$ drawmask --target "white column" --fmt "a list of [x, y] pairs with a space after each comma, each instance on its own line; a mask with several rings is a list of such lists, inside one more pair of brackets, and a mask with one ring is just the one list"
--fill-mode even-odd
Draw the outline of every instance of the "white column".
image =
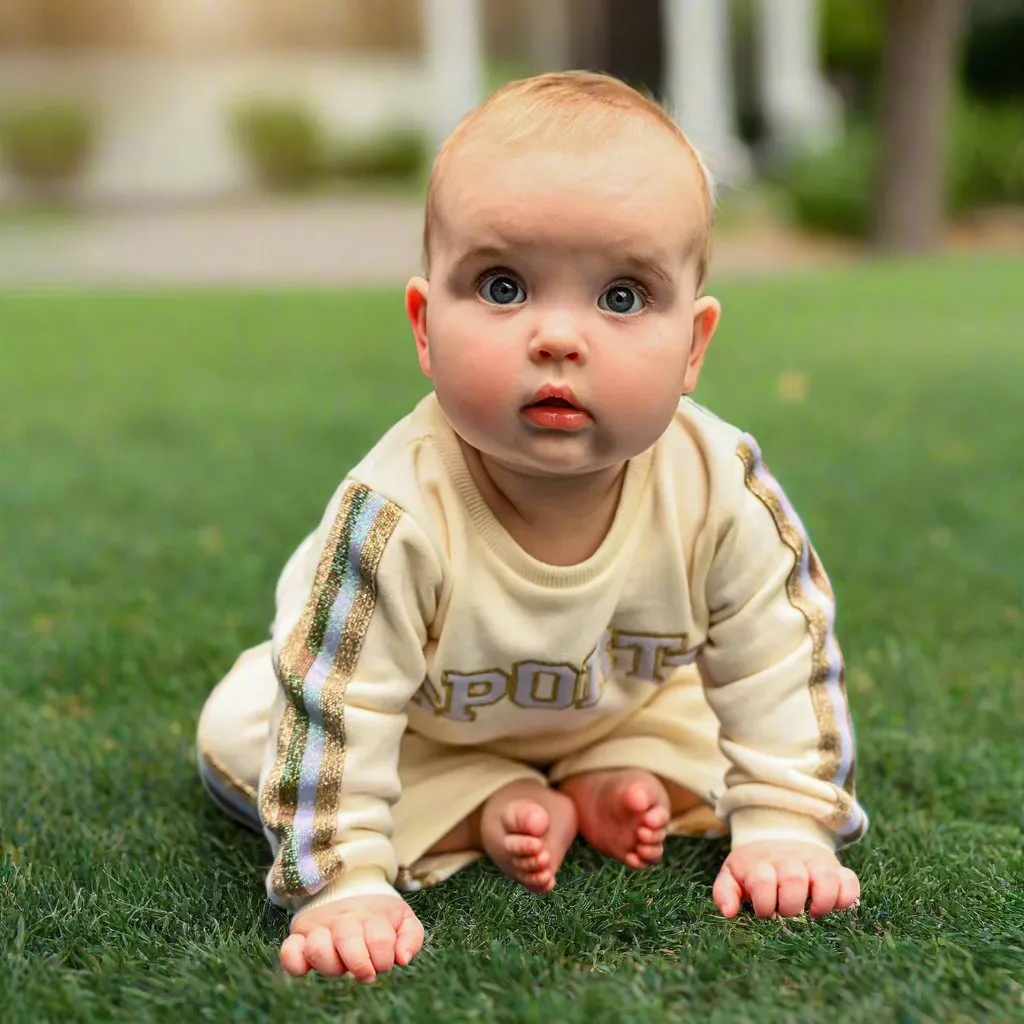
[[772, 148], [784, 153], [806, 148], [821, 148], [835, 140], [841, 129], [842, 112], [840, 99], [820, 71], [818, 0], [760, 0], [760, 21], [758, 62], [763, 109]]
[[705, 159], [717, 181], [724, 184], [739, 184], [749, 178], [751, 171], [750, 157], [736, 130], [735, 94], [732, 78], [728, 5], [722, 0], [662, 0], [662, 15], [664, 20], [666, 61], [665, 92], [671, 112]]
[[444, 140], [460, 119], [483, 99], [484, 83], [482, 29], [478, 0], [423, 0], [426, 60], [432, 94], [429, 129], [435, 150]]

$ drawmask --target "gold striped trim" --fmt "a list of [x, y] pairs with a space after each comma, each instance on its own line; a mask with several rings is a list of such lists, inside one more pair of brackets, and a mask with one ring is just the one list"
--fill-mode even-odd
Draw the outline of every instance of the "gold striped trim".
[[351, 485], [344, 493], [319, 559], [311, 590], [299, 620], [284, 643], [278, 657], [277, 669], [287, 701], [279, 733], [276, 759], [265, 786], [264, 820], [279, 838], [280, 847], [271, 872], [271, 885], [274, 891], [285, 896], [310, 895], [302, 883], [292, 846], [294, 821], [298, 805], [298, 783], [308, 735], [309, 719], [303, 704], [302, 682], [316, 658], [316, 650], [307, 643], [317, 626], [318, 639], [322, 640], [326, 617], [322, 609], [327, 603], [327, 614], [340, 586], [340, 579], [335, 569], [335, 560], [343, 539], [350, 539], [353, 508], [357, 497], [357, 488]]
[[[311, 895], [303, 883], [294, 833], [300, 775], [311, 724], [303, 697], [304, 680], [320, 652], [333, 606], [350, 570], [348, 560], [354, 531], [360, 527], [366, 514], [373, 517], [359, 555], [357, 588], [334, 659], [321, 689], [319, 701], [323, 728], [323, 748], [317, 768], [317, 788], [310, 851], [323, 885], [344, 866], [335, 848], [335, 834], [345, 756], [344, 700], [348, 681], [354, 672], [378, 595], [376, 575], [385, 547], [400, 519], [401, 509], [355, 483], [345, 490], [317, 565], [312, 587], [301, 617], [281, 648], [276, 668], [287, 702], [278, 733], [276, 757], [262, 791], [261, 812], [265, 823], [279, 838], [279, 849], [269, 877], [273, 891], [287, 897]], [[376, 509], [366, 508], [370, 502], [377, 504]]]
[[[807, 537], [790, 520], [778, 497], [767, 485], [758, 472], [760, 466], [767, 473], [767, 467], [747, 442], [740, 442], [737, 453], [744, 467], [744, 481], [747, 488], [768, 510], [781, 540], [792, 551], [795, 561], [785, 583], [788, 600], [805, 617], [812, 640], [812, 666], [808, 686], [819, 733], [819, 764], [814, 777], [833, 784], [841, 759], [841, 745], [839, 728], [826, 687], [830, 669], [827, 651], [829, 630], [825, 614], [807, 596], [801, 584], [801, 565], [805, 542], [808, 547], [809, 566], [823, 578], [825, 572]], [[853, 785], [853, 763], [847, 778], [847, 788]], [[831, 598], [832, 590], [829, 584], [822, 592]], [[840, 685], [843, 676], [841, 664]]]
[[205, 766], [212, 770], [219, 785], [226, 789], [232, 790], [240, 798], [248, 802], [255, 809], [257, 805], [257, 792], [254, 787], [231, 771], [219, 757], [201, 745], [201, 753]]
[[334, 841], [341, 796], [346, 751], [344, 717], [345, 697], [349, 680], [353, 677], [378, 597], [377, 572], [386, 546], [402, 514], [396, 505], [388, 502], [375, 515], [373, 526], [360, 550], [359, 569], [360, 583], [330, 673], [325, 681], [321, 697], [321, 706], [326, 738], [319, 779], [312, 837], [312, 853], [322, 877], [330, 880], [343, 866]]

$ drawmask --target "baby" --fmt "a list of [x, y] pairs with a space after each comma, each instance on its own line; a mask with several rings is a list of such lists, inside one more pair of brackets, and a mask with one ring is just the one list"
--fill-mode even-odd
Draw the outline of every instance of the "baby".
[[687, 139], [657, 105], [611, 77], [561, 72], [512, 83], [463, 120], [439, 152], [430, 181], [426, 218], [427, 277], [410, 280], [405, 300], [421, 368], [434, 390], [385, 434], [337, 488], [317, 529], [294, 551], [278, 582], [271, 639], [241, 656], [203, 709], [198, 732], [199, 767], [210, 794], [227, 812], [263, 831], [274, 854], [266, 885], [271, 901], [296, 912], [279, 956], [286, 972], [353, 975], [364, 982], [416, 956], [424, 930], [401, 894], [437, 883], [484, 853], [507, 875], [537, 894], [551, 890], [574, 837], [635, 870], [658, 863], [667, 835], [731, 836], [731, 850], [712, 889], [717, 908], [731, 919], [747, 899], [758, 916], [823, 915], [857, 902], [860, 882], [835, 854], [863, 834], [867, 820], [854, 792], [854, 745], [829, 581], [800, 521], [751, 438], [690, 400], [719, 318], [720, 304], [702, 293], [714, 207], [709, 175]]

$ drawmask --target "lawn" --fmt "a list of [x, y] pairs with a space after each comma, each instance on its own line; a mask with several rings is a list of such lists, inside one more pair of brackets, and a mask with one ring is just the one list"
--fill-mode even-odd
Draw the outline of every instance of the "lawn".
[[264, 842], [233, 827], [207, 802], [194, 772], [193, 731], [204, 696], [240, 649], [261, 639], [270, 620], [273, 583], [287, 553], [315, 521], [344, 470], [424, 392], [397, 292], [0, 296], [0, 693], [0, 1021], [394, 1021], [681, 1021], [1024, 1021], [1024, 676], [1021, 265], [994, 259], [836, 269], [805, 277], [722, 285], [725, 316], [698, 397], [755, 435], [804, 518], [835, 584], [860, 750], [859, 792], [874, 822], [867, 838], [846, 856], [865, 886], [859, 910], [819, 923], [719, 919], [709, 895], [723, 845], [675, 840], [663, 869], [639, 875], [574, 848], [551, 897], [534, 898], [483, 864], [411, 900], [429, 935], [415, 965], [362, 989], [338, 979], [286, 979], [274, 966], [287, 919], [263, 900]]

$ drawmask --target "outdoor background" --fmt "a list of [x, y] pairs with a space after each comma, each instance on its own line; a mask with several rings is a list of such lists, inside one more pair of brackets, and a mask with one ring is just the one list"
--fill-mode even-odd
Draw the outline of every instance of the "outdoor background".
[[[1024, 589], [1020, 391], [1024, 376], [1024, 5], [1014, 0], [189, 0], [0, 0], [0, 1021], [280, 1020], [427, 1021], [1024, 1021]], [[285, 979], [274, 964], [288, 921], [263, 900], [264, 842], [233, 827], [208, 803], [195, 774], [193, 731], [204, 698], [240, 650], [265, 636], [278, 572], [349, 466], [426, 391], [402, 312], [401, 285], [420, 267], [423, 193], [433, 149], [459, 116], [510, 77], [570, 66], [610, 71], [659, 96], [708, 156], [722, 187], [710, 286], [725, 311], [697, 398], [756, 436], [807, 525], [835, 585], [859, 746], [859, 793], [874, 822], [867, 838], [844, 856], [865, 886], [858, 910], [822, 923], [721, 921], [709, 897], [724, 845], [677, 841], [659, 871], [637, 875], [574, 847], [551, 898], [533, 898], [484, 864], [411, 900], [429, 935], [415, 965], [358, 991], [341, 979]]]

